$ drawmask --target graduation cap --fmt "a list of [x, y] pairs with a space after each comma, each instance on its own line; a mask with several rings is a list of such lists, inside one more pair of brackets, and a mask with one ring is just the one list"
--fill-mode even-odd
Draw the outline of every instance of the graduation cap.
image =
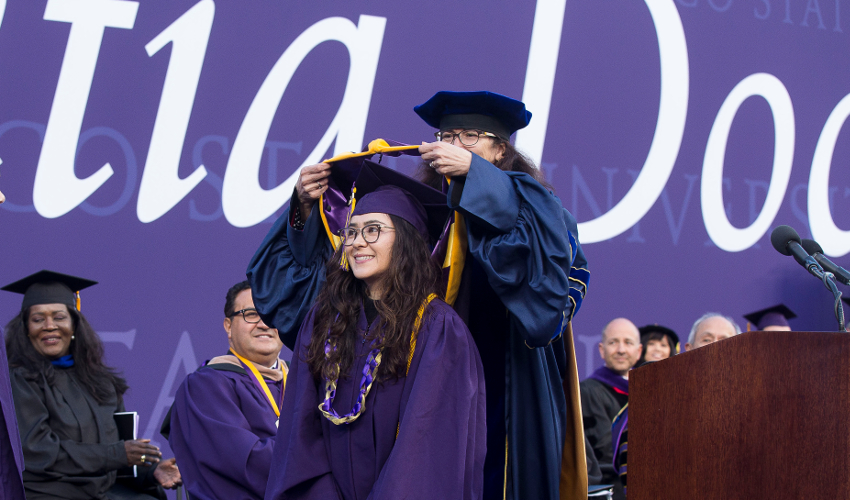
[[440, 130], [461, 129], [477, 129], [493, 133], [507, 141], [513, 133], [529, 124], [532, 114], [526, 110], [524, 103], [503, 95], [486, 91], [462, 92], [440, 91], [423, 104], [414, 107], [414, 111], [429, 125]]
[[671, 355], [675, 354], [679, 352], [679, 343], [680, 343], [678, 335], [670, 328], [656, 324], [651, 324], [638, 328], [640, 335], [642, 344], [645, 344], [644, 338], [650, 334], [654, 333], [658, 333], [669, 338], [671, 345]]
[[24, 295], [21, 310], [25, 310], [31, 306], [43, 304], [64, 304], [69, 308], [75, 308], [79, 311], [79, 291], [96, 284], [96, 281], [46, 270], [43, 270], [0, 288], [2, 290]]
[[788, 320], [798, 317], [796, 314], [783, 304], [779, 304], [771, 307], [747, 314], [742, 316], [758, 330], [763, 330], [768, 327], [773, 326], [790, 327]]
[[[446, 302], [452, 304], [457, 295], [467, 247], [465, 226], [462, 217], [447, 206], [446, 194], [401, 173], [388, 168], [371, 160], [377, 155], [379, 162], [384, 155], [393, 156], [406, 155], [419, 156], [418, 146], [377, 139], [369, 144], [364, 152], [341, 155], [324, 161], [331, 165], [328, 188], [321, 197], [321, 217], [328, 237], [335, 249], [339, 249], [341, 242], [339, 231], [347, 226], [352, 214], [376, 212], [396, 215], [412, 223], [433, 247], [431, 257], [443, 267], [446, 284]], [[341, 264], [344, 268], [347, 262], [343, 257]], [[424, 212], [424, 220], [417, 203]]]
[[[376, 154], [397, 156], [401, 154], [419, 156], [418, 147], [378, 139], [369, 144], [367, 151], [338, 156], [324, 161], [331, 165], [328, 189], [323, 195], [323, 220], [329, 236], [336, 248], [340, 242], [334, 237], [346, 226], [351, 214], [364, 213], [358, 205], [370, 194], [380, 190], [382, 194], [369, 203], [373, 208], [370, 212], [389, 213], [403, 218], [415, 226], [430, 244], [439, 240], [452, 211], [448, 206], [445, 194], [423, 183], [371, 160]], [[424, 213], [416, 208], [417, 204], [423, 209]], [[393, 185], [397, 190], [387, 188]]]

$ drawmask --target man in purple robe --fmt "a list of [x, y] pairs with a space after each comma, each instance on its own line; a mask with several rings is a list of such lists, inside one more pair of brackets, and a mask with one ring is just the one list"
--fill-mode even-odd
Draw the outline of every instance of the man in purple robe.
[[603, 330], [599, 349], [600, 355], [605, 364], [593, 372], [589, 378], [581, 382], [580, 387], [583, 423], [586, 436], [600, 465], [604, 484], [613, 484], [615, 488], [615, 498], [624, 498], [622, 485], [614, 468], [614, 449], [612, 441], [612, 423], [621, 410], [628, 402], [628, 373], [639, 359], [642, 351], [639, 329], [626, 318], [617, 318], [608, 323]]
[[227, 293], [224, 324], [229, 343], [229, 354], [214, 358], [186, 378], [178, 390], [170, 415], [170, 426], [164, 425], [163, 433], [168, 439], [181, 470], [185, 487], [193, 500], [239, 500], [263, 498], [270, 469], [282, 398], [285, 388], [287, 368], [279, 356], [282, 345], [277, 331], [265, 325], [254, 307], [250, 284], [246, 280], [231, 288]]

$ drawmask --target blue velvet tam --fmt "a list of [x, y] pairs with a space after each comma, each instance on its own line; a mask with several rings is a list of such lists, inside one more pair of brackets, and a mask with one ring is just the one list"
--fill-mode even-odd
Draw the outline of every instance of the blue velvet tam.
[[462, 92], [440, 91], [423, 104], [414, 107], [414, 111], [429, 125], [442, 131], [457, 129], [474, 129], [492, 133], [507, 141], [513, 133], [529, 124], [532, 114], [526, 110], [524, 103], [503, 95], [486, 91]]

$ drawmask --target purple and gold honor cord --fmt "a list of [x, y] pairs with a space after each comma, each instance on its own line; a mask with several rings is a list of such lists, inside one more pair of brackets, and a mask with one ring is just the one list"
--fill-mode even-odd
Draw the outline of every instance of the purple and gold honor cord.
[[[356, 420], [362, 413], [365, 409], [365, 401], [374, 381], [377, 370], [380, 365], [382, 355], [380, 349], [372, 349], [369, 354], [365, 365], [362, 372], [363, 374], [360, 384], [360, 394], [358, 400], [350, 413], [340, 416], [332, 407], [339, 376], [339, 365], [337, 362], [332, 378], [325, 380], [326, 395], [324, 401], [319, 405], [319, 409], [325, 417], [334, 424], [338, 425], [350, 423]], [[336, 346], [331, 346], [329, 339], [325, 342], [325, 356], [329, 356], [331, 352], [336, 350]], [[372, 343], [374, 346], [375, 339]]]
[[[340, 416], [332, 407], [339, 376], [339, 362], [334, 368], [332, 378], [325, 380], [326, 395], [323, 401], [318, 407], [324, 417], [336, 425], [351, 423], [359, 417], [365, 409], [365, 401], [374, 381], [382, 356], [381, 349], [377, 348], [370, 351], [365, 365], [362, 371], [362, 376], [360, 384], [360, 394], [358, 400], [350, 413]], [[438, 296], [430, 294], [419, 308], [411, 338], [410, 350], [407, 362], [406, 375], [409, 371], [415, 349], [417, 335], [425, 309], [430, 302]], [[336, 346], [330, 345], [330, 327], [324, 350], [325, 356], [329, 357], [330, 353], [336, 350]], [[339, 318], [339, 314], [336, 315], [335, 321]], [[370, 345], [374, 345], [376, 338]]]

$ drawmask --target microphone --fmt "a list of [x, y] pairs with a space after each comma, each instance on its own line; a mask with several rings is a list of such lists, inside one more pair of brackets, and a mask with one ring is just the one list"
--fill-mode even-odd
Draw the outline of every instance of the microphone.
[[812, 256], [826, 271], [830, 272], [841, 282], [846, 285], [850, 285], [850, 272], [834, 263], [823, 254], [823, 249], [816, 241], [809, 239], [802, 239], [802, 246], [806, 252]]
[[821, 266], [801, 245], [802, 240], [796, 231], [792, 227], [785, 225], [776, 227], [771, 235], [771, 242], [774, 248], [783, 255], [791, 255], [798, 263], [804, 267], [813, 275], [822, 280], [824, 271]]

